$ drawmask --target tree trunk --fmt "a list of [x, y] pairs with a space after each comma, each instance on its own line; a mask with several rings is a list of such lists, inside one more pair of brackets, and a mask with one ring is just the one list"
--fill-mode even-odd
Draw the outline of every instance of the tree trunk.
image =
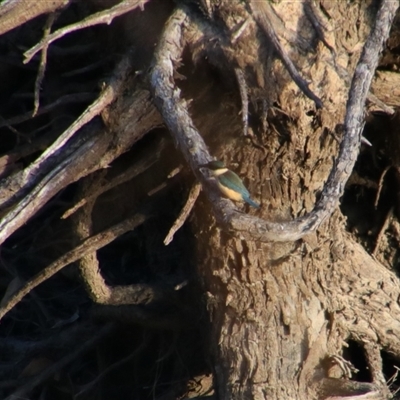
[[[387, 276], [390, 282], [394, 278], [370, 258], [346, 231], [346, 221], [339, 209], [318, 231], [296, 242], [284, 243], [263, 243], [236, 238], [220, 230], [211, 214], [209, 206], [206, 202], [197, 209], [195, 224], [199, 233], [199, 271], [203, 278], [211, 321], [216, 386], [220, 399], [313, 399], [373, 392], [374, 386], [348, 381], [349, 373], [340, 361], [345, 343], [350, 337], [360, 342], [368, 342], [376, 336], [381, 317], [372, 307], [366, 315], [366, 302], [377, 301], [383, 307], [378, 282], [372, 277], [365, 263], [371, 264], [374, 271]], [[324, 108], [316, 114], [312, 102], [299, 94], [299, 90], [283, 70], [279, 61], [264, 75], [263, 90], [270, 93], [274, 82], [278, 109], [271, 108], [268, 113], [268, 128], [264, 133], [260, 127], [251, 138], [242, 137], [239, 105], [226, 102], [221, 106], [210, 97], [202, 103], [212, 105], [213, 113], [207, 117], [208, 123], [199, 117], [195, 121], [205, 137], [212, 141], [215, 133], [223, 139], [213, 145], [213, 153], [241, 176], [255, 199], [261, 201], [261, 211], [255, 211], [246, 206], [239, 206], [241, 210], [268, 220], [281, 221], [292, 219], [311, 210], [332, 166], [332, 158], [337, 154], [340, 125], [343, 121], [349, 81], [376, 12], [369, 2], [324, 2], [320, 5], [330, 17], [329, 42], [336, 52], [335, 58], [325, 44], [316, 40], [312, 25], [304, 18], [302, 2], [283, 2], [274, 5], [281, 31], [288, 41], [285, 48], [324, 103]], [[251, 57], [255, 41], [248, 32], [237, 41], [233, 58], [247, 71], [246, 82], [257, 81], [257, 61], [250, 66], [244, 55]], [[232, 1], [225, 4], [226, 11], [220, 1], [219, 13], [233, 13]], [[380, 370], [369, 379], [378, 385], [384, 383]], [[400, 311], [394, 295], [391, 301], [398, 316]], [[217, 87], [213, 84], [212, 95], [219, 99]], [[231, 107], [232, 112], [223, 119], [224, 109]], [[301, 47], [294, 44], [302, 44], [309, 52], [304, 54]], [[389, 318], [392, 326], [395, 319]]]

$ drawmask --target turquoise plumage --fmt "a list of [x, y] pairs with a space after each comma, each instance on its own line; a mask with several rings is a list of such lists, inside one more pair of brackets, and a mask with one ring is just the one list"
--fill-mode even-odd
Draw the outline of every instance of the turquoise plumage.
[[237, 201], [243, 201], [256, 208], [260, 208], [260, 205], [251, 199], [250, 194], [240, 178], [237, 174], [230, 170], [220, 161], [212, 161], [199, 167], [204, 168], [208, 168], [211, 174], [216, 180], [219, 188], [222, 194], [226, 197], [232, 200]]

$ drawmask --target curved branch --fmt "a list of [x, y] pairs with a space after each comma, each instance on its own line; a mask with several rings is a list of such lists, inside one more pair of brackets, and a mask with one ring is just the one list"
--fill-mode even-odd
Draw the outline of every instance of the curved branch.
[[10, 297], [0, 308], [0, 320], [17, 304], [29, 293], [36, 287], [68, 265], [78, 260], [87, 254], [105, 246], [114, 240], [119, 236], [135, 228], [145, 222], [148, 217], [145, 213], [137, 213], [129, 218], [93, 236], [89, 237], [76, 247], [63, 255], [36, 275], [19, 290]]
[[395, 13], [399, 5], [391, 0], [383, 0], [379, 9], [374, 26], [367, 40], [353, 77], [346, 110], [344, 137], [341, 144], [338, 157], [324, 187], [320, 198], [311, 212], [304, 216], [288, 222], [275, 223], [241, 213], [233, 208], [232, 203], [207, 190], [206, 179], [199, 173], [199, 166], [212, 159], [204, 141], [195, 127], [189, 114], [186, 102], [181, 98], [179, 89], [173, 84], [174, 65], [181, 57], [185, 44], [183, 27], [190, 22], [185, 8], [178, 8], [167, 23], [155, 54], [154, 66], [151, 72], [150, 81], [155, 102], [165, 122], [195, 174], [205, 187], [217, 220], [225, 228], [247, 240], [270, 241], [293, 241], [301, 238], [308, 233], [317, 229], [325, 219], [329, 217], [336, 208], [355, 163], [358, 154], [363, 118], [364, 104], [379, 57], [389, 33]]

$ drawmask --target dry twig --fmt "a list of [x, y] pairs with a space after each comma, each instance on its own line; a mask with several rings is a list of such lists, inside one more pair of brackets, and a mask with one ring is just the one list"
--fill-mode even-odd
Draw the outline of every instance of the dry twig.
[[189, 215], [199, 195], [201, 190], [201, 186], [199, 183], [195, 183], [192, 187], [189, 193], [188, 198], [178, 217], [169, 231], [167, 235], [164, 240], [164, 245], [168, 245], [172, 242], [174, 235], [182, 226], [185, 222]]
[[165, 142], [163, 140], [154, 147], [150, 156], [137, 161], [136, 163], [128, 168], [122, 173], [115, 177], [110, 181], [103, 185], [94, 187], [86, 194], [81, 196], [82, 198], [72, 207], [63, 214], [61, 218], [66, 219], [84, 205], [106, 192], [119, 185], [130, 180], [145, 171], [157, 162], [164, 147]]
[[43, 37], [44, 45], [41, 53], [41, 57], [38, 71], [35, 83], [34, 94], [34, 107], [32, 115], [34, 117], [39, 109], [40, 101], [40, 92], [45, 72], [47, 60], [47, 53], [49, 45], [48, 41], [46, 39], [50, 34], [51, 28], [55, 20], [58, 16], [58, 12], [52, 12], [48, 17], [44, 29], [44, 33]]
[[242, 106], [241, 112], [243, 125], [243, 132], [244, 136], [248, 136], [248, 100], [247, 87], [244, 74], [241, 68], [235, 68], [235, 73], [237, 81], [240, 91]]
[[73, 103], [92, 101], [95, 95], [94, 93], [78, 93], [74, 94], [68, 94], [61, 97], [52, 103], [41, 107], [37, 111], [33, 116], [34, 110], [25, 113], [5, 120], [0, 120], [0, 128], [6, 126], [16, 125], [24, 122], [30, 119], [47, 113], [60, 106]]
[[0, 320], [25, 296], [37, 286], [48, 279], [66, 266], [76, 261], [85, 255], [103, 247], [111, 242], [116, 238], [124, 233], [134, 229], [143, 223], [147, 219], [147, 215], [138, 213], [127, 219], [100, 233], [88, 238], [72, 250], [66, 253], [36, 275], [28, 282], [16, 293], [10, 297], [6, 303], [0, 308]]
[[45, 45], [49, 45], [56, 40], [72, 32], [100, 24], [111, 24], [112, 20], [117, 17], [135, 9], [140, 6], [142, 9], [149, 0], [124, 0], [113, 7], [94, 14], [77, 23], [64, 27], [56, 31], [24, 53], [25, 57], [24, 63], [28, 63], [36, 53], [42, 49]]
[[116, 97], [122, 89], [122, 85], [130, 69], [130, 62], [131, 54], [129, 51], [118, 65], [115, 70], [113, 77], [110, 81], [104, 88], [102, 92], [98, 97], [63, 134], [61, 134], [53, 144], [47, 148], [37, 160], [24, 170], [24, 179], [22, 182], [22, 186], [29, 182], [29, 178], [33, 175], [37, 175], [44, 162], [64, 145], [81, 127], [85, 125], [102, 112]]

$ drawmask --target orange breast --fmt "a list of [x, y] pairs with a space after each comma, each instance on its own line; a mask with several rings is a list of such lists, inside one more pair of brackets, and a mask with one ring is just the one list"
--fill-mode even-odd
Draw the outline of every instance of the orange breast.
[[225, 186], [224, 186], [219, 183], [218, 184], [219, 188], [222, 193], [228, 198], [235, 201], [243, 201], [242, 196], [237, 192], [230, 189]]

